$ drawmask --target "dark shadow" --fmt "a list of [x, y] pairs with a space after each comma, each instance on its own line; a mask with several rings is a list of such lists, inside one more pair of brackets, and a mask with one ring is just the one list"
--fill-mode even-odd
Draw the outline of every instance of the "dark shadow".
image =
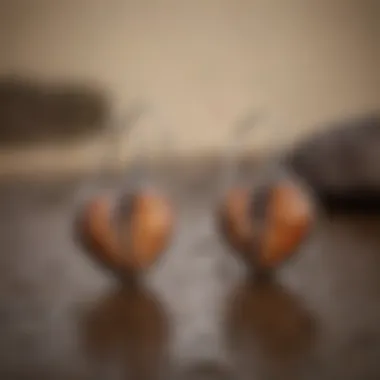
[[320, 202], [323, 206], [327, 214], [332, 216], [335, 215], [358, 216], [380, 217], [380, 189], [374, 189], [362, 187], [355, 188], [347, 189], [340, 191], [326, 190], [321, 190], [317, 191]]
[[90, 83], [68, 82], [43, 83], [35, 79], [10, 75], [0, 78], [0, 146], [17, 145], [28, 145], [34, 143], [59, 142], [80, 138], [102, 131], [105, 127], [110, 117], [110, 102], [104, 90]]
[[253, 283], [252, 281], [241, 284], [232, 294], [227, 312], [227, 343], [238, 363], [239, 371], [248, 375], [271, 379], [298, 379], [309, 364], [316, 335], [316, 321], [298, 298], [278, 284], [270, 280]]
[[92, 379], [111, 379], [115, 372], [122, 378], [137, 380], [142, 379], [146, 380], [161, 379], [163, 374], [167, 369], [167, 351], [168, 327], [165, 313], [156, 297], [145, 289], [138, 287], [120, 286], [120, 287], [100, 301], [95, 307], [86, 314], [84, 326], [85, 350], [89, 360]]
[[[338, 120], [327, 122], [319, 127], [315, 125], [315, 133], [301, 141], [287, 153], [286, 161], [291, 169], [311, 187], [321, 205], [329, 215], [338, 214], [380, 216], [380, 196], [379, 177], [377, 167], [376, 153], [379, 149], [380, 135], [380, 114], [378, 109], [374, 111], [347, 116]], [[372, 170], [368, 171], [369, 166], [373, 166]]]

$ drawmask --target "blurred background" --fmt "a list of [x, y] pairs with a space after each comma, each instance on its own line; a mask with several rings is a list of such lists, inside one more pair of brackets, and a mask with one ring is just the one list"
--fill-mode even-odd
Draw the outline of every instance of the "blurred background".
[[[380, 0], [0, 0], [0, 378], [5, 380], [184, 379], [302, 379], [361, 380], [380, 379], [380, 287], [380, 220], [321, 216], [296, 258], [277, 271], [276, 282], [254, 286], [242, 276], [243, 263], [233, 255], [216, 229], [215, 209], [224, 167], [206, 166], [206, 159], [223, 158], [238, 120], [249, 112], [263, 111], [263, 116], [243, 146], [252, 158], [246, 168], [252, 174], [254, 159], [269, 155], [329, 125], [328, 121], [380, 109]], [[173, 240], [162, 260], [143, 275], [143, 287], [134, 289], [123, 287], [78, 244], [76, 220], [89, 177], [70, 176], [99, 168], [99, 161], [110, 146], [122, 161], [130, 159], [142, 145], [127, 136], [127, 123], [110, 145], [110, 129], [124, 120], [125, 112], [139, 103], [154, 111], [145, 120], [148, 143], [140, 154], [176, 163], [191, 162], [189, 166], [160, 170], [152, 182], [163, 180], [166, 196], [175, 202], [177, 222]], [[123, 179], [98, 176], [95, 191], [119, 190]], [[156, 129], [165, 126], [169, 140]], [[24, 181], [9, 179], [8, 174], [23, 177]], [[119, 160], [109, 160], [111, 166]]]
[[[176, 142], [170, 154], [186, 157], [217, 155], [224, 152], [237, 119], [252, 109], [263, 109], [267, 118], [253, 131], [248, 145], [251, 155], [259, 154], [297, 140], [325, 121], [345, 115], [365, 112], [379, 107], [380, 93], [378, 73], [380, 49], [379, 36], [380, 3], [375, 0], [287, 0], [196, 0], [192, 1], [74, 0], [59, 1], [39, 0], [2, 0], [0, 16], [0, 78], [4, 77], [0, 90], [2, 98], [12, 98], [13, 106], [2, 106], [0, 112], [2, 139], [0, 172], [46, 171], [55, 173], [89, 169], [102, 150], [103, 142], [100, 131], [107, 126], [107, 115], [121, 112], [138, 99], [157, 109], [161, 122], [167, 125]], [[63, 92], [67, 96], [45, 96], [54, 88], [56, 93]], [[54, 134], [71, 139], [51, 138]], [[29, 142], [20, 149], [19, 141]], [[18, 78], [18, 86], [9, 85]], [[162, 146], [155, 154], [162, 154]]]

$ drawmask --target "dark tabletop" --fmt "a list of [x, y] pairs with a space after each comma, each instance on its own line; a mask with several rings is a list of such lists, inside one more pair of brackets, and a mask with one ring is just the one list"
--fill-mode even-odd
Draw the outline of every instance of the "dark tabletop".
[[175, 190], [179, 207], [179, 224], [171, 248], [151, 270], [144, 275], [141, 287], [134, 289], [121, 286], [111, 274], [92, 261], [73, 241], [72, 223], [78, 203], [78, 183], [74, 181], [52, 183], [9, 181], [0, 185], [0, 236], [2, 247], [0, 258], [0, 379], [78, 380], [87, 379], [295, 379], [369, 380], [380, 378], [380, 220], [352, 217], [321, 217], [312, 235], [295, 258], [278, 271], [277, 282], [254, 285], [244, 278], [244, 269], [216, 235], [212, 212], [216, 196], [215, 178], [194, 174], [191, 181], [180, 181]]

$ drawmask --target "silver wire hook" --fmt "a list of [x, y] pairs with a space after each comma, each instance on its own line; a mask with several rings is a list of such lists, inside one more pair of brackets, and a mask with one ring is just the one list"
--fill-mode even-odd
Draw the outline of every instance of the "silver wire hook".
[[145, 105], [140, 103], [126, 109], [128, 110], [118, 117], [112, 116], [109, 122], [105, 132], [105, 140], [106, 146], [98, 161], [98, 162], [94, 169], [87, 175], [85, 177], [80, 186], [76, 198], [80, 204], [82, 203], [90, 190], [95, 187], [101, 176], [107, 171], [112, 169], [108, 166], [112, 166], [112, 161], [119, 161], [123, 140], [123, 133], [130, 135], [137, 123], [137, 121], [144, 111]]
[[221, 186], [222, 192], [229, 188], [232, 184], [237, 167], [238, 151], [241, 146], [242, 142], [253, 129], [257, 127], [258, 123], [262, 119], [263, 115], [263, 111], [252, 110], [248, 114], [241, 118], [236, 122], [236, 127], [232, 130], [231, 144], [227, 145], [227, 150], [224, 170], [224, 174], [222, 177], [222, 182]]
[[[131, 168], [131, 173], [129, 173], [129, 183], [131, 183], [135, 186], [146, 186], [153, 181], [152, 178], [154, 177], [150, 154], [151, 153], [147, 146], [147, 136], [143, 135], [138, 148], [138, 152], [132, 161]], [[159, 136], [154, 141], [163, 147], [166, 151], [172, 147], [173, 139], [170, 138], [171, 134], [166, 123], [163, 123], [159, 113], [152, 107], [145, 107], [145, 116], [152, 118], [151, 124], [153, 124], [153, 134], [154, 136], [157, 131]], [[149, 124], [148, 128], [152, 127]]]

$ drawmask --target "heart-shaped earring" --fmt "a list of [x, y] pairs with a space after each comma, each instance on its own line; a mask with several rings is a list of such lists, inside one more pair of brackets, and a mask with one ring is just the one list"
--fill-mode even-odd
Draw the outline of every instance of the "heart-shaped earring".
[[[307, 188], [296, 176], [292, 175], [279, 164], [274, 164], [257, 169], [258, 173], [254, 176], [252, 184], [240, 183], [227, 184], [227, 189], [224, 193], [218, 206], [217, 215], [217, 223], [221, 234], [225, 240], [240, 256], [247, 263], [249, 268], [258, 274], [270, 274], [287, 259], [293, 256], [310, 231], [313, 224], [315, 208], [313, 198]], [[249, 117], [243, 125], [239, 125], [237, 137], [245, 141], [253, 123], [247, 124], [251, 121]], [[235, 154], [229, 157], [230, 176], [235, 169], [233, 163], [236, 159]], [[234, 148], [239, 148], [239, 141], [235, 138]]]
[[[132, 177], [124, 183], [118, 194], [98, 194], [89, 198], [81, 209], [75, 225], [75, 233], [82, 247], [93, 257], [124, 278], [133, 278], [139, 273], [147, 269], [158, 259], [168, 246], [173, 232], [175, 215], [173, 207], [168, 198], [153, 184], [149, 184], [146, 165], [136, 162], [136, 166]], [[136, 125], [142, 113], [140, 108], [139, 113], [133, 112], [123, 127], [118, 130], [116, 137], [118, 143], [122, 144], [121, 131], [126, 129], [130, 133], [136, 130]], [[114, 154], [119, 152], [112, 143], [111, 148]], [[147, 153], [140, 150], [140, 158], [145, 159], [142, 154]]]

